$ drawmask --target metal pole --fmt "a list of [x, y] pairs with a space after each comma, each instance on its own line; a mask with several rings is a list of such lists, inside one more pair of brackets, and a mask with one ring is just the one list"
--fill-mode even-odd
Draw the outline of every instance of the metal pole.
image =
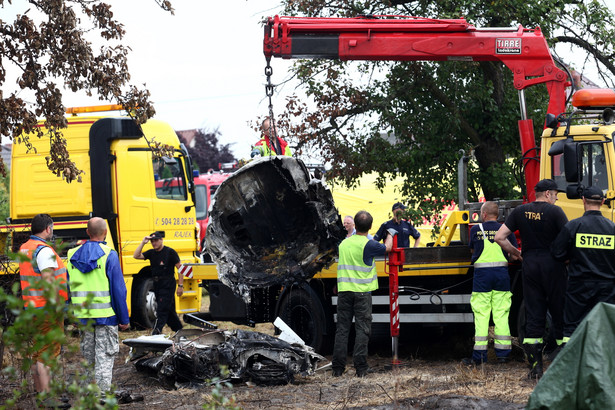
[[518, 92], [520, 108], [520, 116], [521, 120], [526, 120], [528, 119], [527, 114], [526, 99], [525, 101], [524, 89], [519, 89]]
[[[461, 156], [458, 163], [458, 207], [460, 211], [466, 210], [466, 205], [468, 201], [468, 197], [467, 192], [468, 188], [467, 177], [467, 164], [469, 161], [470, 156], [465, 155], [465, 151], [462, 149], [458, 151]], [[469, 234], [467, 229], [460, 229], [460, 239], [463, 244], [469, 243]]]
[[398, 355], [398, 341], [400, 332], [399, 311], [399, 307], [398, 298], [399, 294], [398, 275], [398, 264], [401, 259], [399, 256], [399, 251], [397, 247], [397, 234], [393, 238], [393, 249], [389, 255], [389, 287], [390, 309], [390, 328], [392, 340], [392, 367], [395, 368], [401, 364]]

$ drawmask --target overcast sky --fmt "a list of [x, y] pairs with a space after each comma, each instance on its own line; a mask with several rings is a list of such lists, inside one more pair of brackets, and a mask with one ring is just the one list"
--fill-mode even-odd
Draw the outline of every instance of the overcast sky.
[[[282, 13], [279, 0], [171, 0], [176, 12], [174, 16], [158, 8], [153, 0], [107, 0], [118, 20], [124, 24], [126, 33], [123, 43], [132, 49], [128, 61], [133, 84], [146, 84], [157, 112], [156, 118], [168, 122], [176, 130], [203, 128], [209, 130], [219, 129], [222, 143], [231, 143], [236, 158], [249, 157], [250, 147], [258, 138], [258, 134], [247, 126], [247, 122], [267, 113], [268, 105], [264, 89], [265, 78], [264, 73], [265, 60], [262, 51], [263, 30], [261, 22], [263, 17]], [[272, 59], [273, 82], [277, 84], [286, 79], [291, 61]], [[5, 5], [0, 11], [0, 18], [12, 21], [16, 12], [22, 12], [31, 7], [23, 0], [13, 0], [13, 6]], [[81, 94], [73, 94], [67, 91], [64, 95], [65, 107], [104, 103]], [[279, 88], [280, 94], [274, 95], [275, 114], [281, 113], [285, 104], [284, 96], [294, 91], [292, 84]], [[561, 57], [567, 58], [565, 50]]]
[[[248, 127], [247, 122], [267, 113], [268, 103], [265, 99], [264, 76], [265, 60], [262, 51], [263, 28], [260, 23], [263, 17], [280, 13], [279, 1], [269, 0], [226, 0], [222, 1], [184, 0], [171, 0], [175, 11], [174, 16], [157, 8], [153, 0], [110, 0], [118, 20], [124, 23], [127, 34], [124, 43], [133, 49], [129, 57], [129, 66], [134, 84], [146, 83], [157, 112], [156, 118], [169, 122], [175, 130], [202, 128], [209, 130], [220, 129], [222, 143], [232, 143], [232, 150], [237, 158], [249, 157], [250, 145], [258, 141], [258, 134]], [[272, 63], [276, 83], [284, 78], [289, 63], [279, 60]], [[274, 103], [284, 104], [283, 99]]]

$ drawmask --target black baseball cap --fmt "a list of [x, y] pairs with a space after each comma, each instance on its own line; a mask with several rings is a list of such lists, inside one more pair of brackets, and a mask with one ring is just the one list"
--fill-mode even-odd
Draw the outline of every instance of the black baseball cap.
[[535, 185], [535, 192], [543, 192], [551, 190], [558, 190], [558, 187], [556, 183], [551, 179], [544, 179], [540, 181]]
[[165, 232], [163, 231], [155, 231], [150, 235], [151, 239], [161, 239], [165, 237]]
[[405, 210], [406, 208], [406, 207], [403, 203], [399, 202], [396, 202], [392, 207], [392, 211], [397, 210], [395, 209], [400, 209]]
[[594, 200], [600, 200], [604, 199], [604, 195], [602, 190], [595, 186], [591, 186], [585, 188], [582, 195], [584, 198]]

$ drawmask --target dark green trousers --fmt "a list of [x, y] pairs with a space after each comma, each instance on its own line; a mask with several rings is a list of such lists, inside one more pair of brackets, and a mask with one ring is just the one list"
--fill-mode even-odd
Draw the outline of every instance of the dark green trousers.
[[356, 333], [353, 354], [353, 360], [354, 366], [357, 371], [368, 370], [367, 358], [368, 352], [368, 344], [371, 332], [372, 312], [372, 299], [371, 292], [360, 293], [354, 292], [340, 292], [338, 295], [336, 331], [332, 364], [333, 370], [345, 370], [348, 350], [348, 340], [353, 318], [354, 317]]

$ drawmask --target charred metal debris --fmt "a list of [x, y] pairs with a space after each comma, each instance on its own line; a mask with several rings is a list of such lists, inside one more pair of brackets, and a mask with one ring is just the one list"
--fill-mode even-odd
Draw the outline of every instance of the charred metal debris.
[[131, 347], [131, 357], [134, 361], [137, 371], [155, 374], [164, 387], [170, 389], [182, 387], [197, 387], [209, 384], [212, 379], [221, 377], [221, 366], [228, 368], [228, 376], [232, 382], [250, 381], [259, 385], [279, 385], [291, 383], [297, 373], [305, 376], [314, 374], [318, 363], [327, 359], [314, 352], [313, 348], [299, 344], [291, 344], [285, 341], [263, 333], [240, 330], [226, 331], [194, 329], [181, 329], [171, 340], [161, 336], [145, 336], [135, 339], [127, 339], [122, 342]]
[[307, 280], [331, 263], [337, 255], [338, 244], [345, 238], [345, 231], [329, 190], [319, 179], [312, 178], [303, 162], [295, 158], [278, 156], [258, 159], [243, 167], [219, 186], [211, 209], [206, 238], [206, 249], [217, 265], [220, 280], [248, 303], [251, 289], [279, 285], [287, 286]]

